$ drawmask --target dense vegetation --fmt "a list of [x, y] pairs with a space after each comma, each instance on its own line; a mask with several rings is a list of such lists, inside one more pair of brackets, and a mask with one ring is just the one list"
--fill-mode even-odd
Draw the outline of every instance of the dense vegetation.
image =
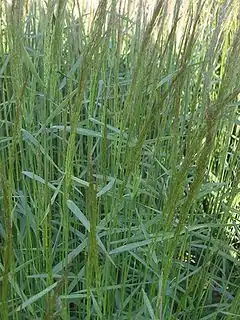
[[175, 1], [158, 0], [154, 8], [148, 8], [143, 1], [101, 0], [95, 11], [86, 6], [89, 1], [35, 1], [20, 0], [1, 2], [0, 57], [0, 284], [1, 295], [0, 319], [95, 319], [178, 320], [240, 319], [240, 183], [240, 110], [239, 106], [240, 88], [240, 6], [238, 0]]

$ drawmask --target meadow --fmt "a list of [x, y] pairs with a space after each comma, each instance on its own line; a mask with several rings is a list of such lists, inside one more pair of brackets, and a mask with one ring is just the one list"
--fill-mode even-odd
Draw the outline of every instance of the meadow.
[[100, 0], [97, 6], [90, 1], [60, 0], [4, 0], [0, 5], [0, 320], [55, 319], [122, 320], [240, 320], [240, 55], [240, 4], [238, 0], [158, 0], [150, 5], [143, 0]]

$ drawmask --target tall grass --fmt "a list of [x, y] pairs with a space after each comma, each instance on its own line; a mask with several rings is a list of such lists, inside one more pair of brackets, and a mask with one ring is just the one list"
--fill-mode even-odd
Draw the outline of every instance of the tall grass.
[[0, 81], [0, 235], [1, 259], [0, 263], [1, 319], [159, 319], [203, 320], [212, 319], [240, 319], [240, 258], [239, 251], [240, 227], [239, 210], [240, 202], [239, 183], [240, 179], [239, 98], [240, 7], [238, 0], [157, 1], [154, 7], [147, 8], [145, 1], [101, 0], [95, 9], [83, 1], [35, 1], [20, 0], [1, 2]]

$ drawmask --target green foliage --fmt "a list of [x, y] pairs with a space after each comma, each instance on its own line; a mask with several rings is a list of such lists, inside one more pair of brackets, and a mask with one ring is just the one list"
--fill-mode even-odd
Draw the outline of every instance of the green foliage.
[[0, 2], [0, 211], [0, 315], [0, 319], [106, 319], [197, 320], [204, 319], [227, 320], [240, 318], [240, 218], [240, 146], [239, 131], [240, 119], [239, 98], [240, 6], [238, 0], [174, 1], [158, 0], [151, 13], [143, 1], [100, 0], [96, 11], [87, 6], [88, 1], [29, 1]]

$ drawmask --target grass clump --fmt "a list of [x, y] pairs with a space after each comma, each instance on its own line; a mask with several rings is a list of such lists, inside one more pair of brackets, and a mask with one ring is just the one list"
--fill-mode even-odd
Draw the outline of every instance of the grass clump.
[[239, 214], [239, 93], [240, 7], [237, 0], [157, 1], [155, 5], [148, 7], [145, 1], [131, 1], [101, 0], [95, 8], [82, 1], [19, 1], [1, 3], [0, 90], [0, 199], [1, 208], [0, 229], [1, 259], [0, 263], [1, 319], [186, 319], [236, 319], [240, 317], [239, 248], [240, 227]]

